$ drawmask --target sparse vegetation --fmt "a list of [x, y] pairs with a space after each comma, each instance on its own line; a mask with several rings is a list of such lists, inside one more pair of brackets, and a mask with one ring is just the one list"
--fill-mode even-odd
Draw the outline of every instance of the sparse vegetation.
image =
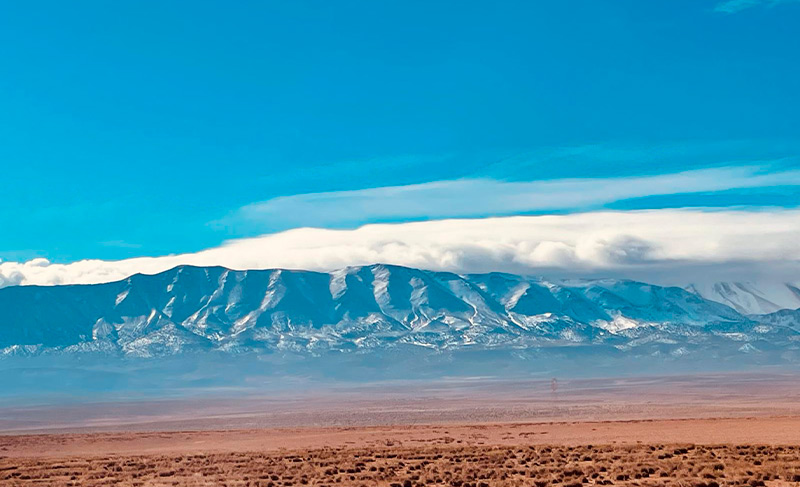
[[125, 487], [188, 486], [262, 487], [343, 486], [417, 487], [435, 485], [459, 487], [578, 487], [594, 485], [714, 487], [733, 486], [751, 487], [800, 485], [800, 446], [732, 445], [701, 446], [697, 445], [613, 445], [547, 446], [467, 446], [391, 447], [379, 449], [335, 448], [287, 452], [273, 452], [56, 458], [0, 458], [0, 485], [25, 487], [34, 485], [55, 487], [116, 485]]

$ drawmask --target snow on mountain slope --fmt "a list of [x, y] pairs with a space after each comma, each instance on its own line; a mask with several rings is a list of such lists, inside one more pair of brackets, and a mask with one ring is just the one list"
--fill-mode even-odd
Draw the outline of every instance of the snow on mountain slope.
[[706, 299], [727, 305], [741, 313], [746, 315], [772, 313], [782, 309], [800, 309], [800, 282], [774, 282], [754, 281], [752, 282], [727, 282], [695, 283], [688, 285], [686, 289]]
[[[43, 287], [23, 286], [0, 288], [0, 351], [6, 355], [91, 352], [147, 357], [203, 350], [237, 353], [255, 351], [260, 353], [291, 352], [316, 354], [326, 351], [370, 351], [410, 345], [439, 350], [473, 347], [510, 349], [605, 344], [618, 350], [647, 349], [648, 353], [671, 354], [676, 350], [732, 342], [738, 348], [755, 340], [761, 349], [792, 346], [796, 331], [784, 321], [762, 324], [724, 305], [676, 287], [663, 287], [627, 280], [552, 280], [497, 273], [474, 275], [460, 275], [384, 265], [345, 268], [331, 273], [282, 270], [233, 271], [218, 267], [203, 268], [183, 266], [155, 275], [135, 275], [123, 281], [104, 284]], [[763, 344], [764, 337], [772, 337], [780, 343]]]
[[800, 331], [800, 309], [791, 310], [785, 309], [769, 314], [756, 316], [755, 319], [764, 326], [775, 326], [791, 328]]

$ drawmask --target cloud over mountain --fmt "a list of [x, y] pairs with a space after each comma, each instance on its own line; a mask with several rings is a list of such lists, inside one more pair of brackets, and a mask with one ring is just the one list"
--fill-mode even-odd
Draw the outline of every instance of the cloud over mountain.
[[114, 281], [136, 273], [152, 274], [183, 264], [202, 266], [223, 266], [234, 269], [288, 268], [314, 270], [330, 270], [352, 265], [387, 263], [425, 269], [464, 272], [500, 271], [556, 275], [632, 277], [659, 283], [681, 283], [712, 279], [761, 278], [795, 280], [800, 268], [800, 210], [788, 210], [765, 212], [739, 211], [652, 210], [646, 211], [577, 213], [567, 215], [525, 216], [501, 218], [436, 220], [424, 222], [367, 225], [353, 230], [302, 228], [253, 238], [234, 240], [202, 252], [114, 261], [86, 260], [64, 264], [37, 259], [26, 262], [0, 262], [0, 285], [95, 283]]

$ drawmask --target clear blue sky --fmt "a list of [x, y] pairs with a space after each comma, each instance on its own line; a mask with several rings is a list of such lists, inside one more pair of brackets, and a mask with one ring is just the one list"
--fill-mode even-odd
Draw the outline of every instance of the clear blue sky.
[[[335, 227], [378, 221], [430, 218], [425, 212], [390, 217], [365, 211], [346, 219], [301, 213], [285, 220], [241, 218], [242, 208], [279, 197], [321, 192], [341, 192], [448, 180], [529, 181], [566, 178], [612, 178], [662, 174], [706, 167], [758, 166], [757, 172], [769, 174], [800, 168], [800, 1], [770, 0], [444, 2], [446, 1], [224, 1], [4, 2], [0, 7], [0, 256], [3, 260], [116, 258], [196, 251], [232, 238], [256, 235], [305, 224]], [[797, 180], [781, 183], [780, 177], [752, 187], [716, 188], [664, 195], [643, 195], [600, 204], [612, 208], [763, 205], [796, 206], [800, 200]], [[487, 216], [477, 207], [455, 210], [453, 216]], [[284, 211], [316, 211], [291, 199]], [[546, 211], [514, 207], [508, 214]], [[572, 211], [569, 205], [547, 211]]]

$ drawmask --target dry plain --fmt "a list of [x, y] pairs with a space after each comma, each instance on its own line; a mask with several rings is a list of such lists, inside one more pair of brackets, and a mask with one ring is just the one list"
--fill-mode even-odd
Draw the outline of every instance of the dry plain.
[[458, 487], [618, 485], [687, 486], [740, 485], [800, 485], [800, 385], [793, 374], [775, 375], [730, 375], [572, 381], [523, 381], [502, 383], [477, 380], [464, 383], [378, 385], [267, 398], [261, 397], [64, 406], [59, 408], [6, 407], [0, 410], [0, 485], [255, 486], [349, 485], [382, 486], [453, 485]]

